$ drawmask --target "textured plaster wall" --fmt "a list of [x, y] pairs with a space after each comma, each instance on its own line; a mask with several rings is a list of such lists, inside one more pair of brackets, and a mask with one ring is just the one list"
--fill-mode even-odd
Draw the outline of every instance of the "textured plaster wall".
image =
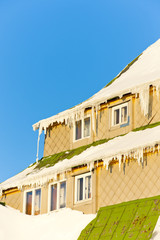
[[23, 211], [23, 193], [20, 191], [16, 191], [16, 192], [4, 195], [5, 196], [0, 197], [0, 201], [7, 203], [5, 204], [13, 208], [20, 210], [22, 213]]
[[141, 109], [140, 100], [139, 98], [134, 98], [133, 105], [133, 128], [137, 128], [145, 125], [153, 123], [158, 122], [160, 121], [160, 110], [159, 106], [160, 102], [160, 96], [157, 96], [156, 90], [152, 88], [150, 88], [149, 106], [148, 110], [149, 114], [146, 116], [145, 117]]
[[[75, 203], [75, 176], [88, 172], [87, 168], [83, 167], [72, 171], [64, 176], [59, 176], [58, 181], [66, 179], [66, 192], [67, 190], [66, 199], [66, 206], [75, 210], [83, 211], [85, 213], [95, 213], [101, 207], [115, 204], [132, 200], [150, 197], [160, 195], [160, 153], [155, 152], [155, 153], [145, 155], [143, 164], [138, 165], [137, 160], [126, 161], [126, 164], [121, 166], [121, 171], [119, 171], [119, 165], [115, 164], [111, 165], [107, 171], [102, 164], [97, 169], [96, 164], [94, 171], [92, 171], [92, 200], [83, 201], [79, 203]], [[2, 197], [0, 200], [6, 202], [6, 204], [14, 208], [19, 209], [22, 213], [23, 209], [23, 200], [24, 192], [19, 191]], [[47, 184], [40, 189], [42, 189], [41, 212], [42, 214], [48, 212], [48, 198], [49, 184]], [[29, 187], [25, 188], [29, 190]]]
[[137, 161], [133, 160], [125, 164], [125, 169], [123, 164], [120, 172], [119, 167], [117, 164], [111, 166], [108, 171], [102, 167], [98, 169], [98, 193], [97, 200], [98, 198], [97, 211], [101, 207], [115, 204], [127, 201], [160, 195], [160, 154], [154, 153], [156, 154], [148, 154], [144, 159], [144, 164], [138, 165]]
[[45, 140], [44, 149], [44, 156], [52, 155], [52, 154], [64, 151], [70, 149], [70, 138], [71, 130], [68, 125], [67, 127], [65, 124], [60, 124], [56, 125], [47, 129], [47, 132]]

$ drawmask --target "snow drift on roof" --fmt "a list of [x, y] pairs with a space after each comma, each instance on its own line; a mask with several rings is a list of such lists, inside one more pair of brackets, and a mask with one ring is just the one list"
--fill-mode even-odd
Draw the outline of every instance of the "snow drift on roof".
[[93, 146], [89, 148], [80, 154], [70, 159], [65, 159], [59, 162], [52, 167], [46, 168], [39, 170], [34, 170], [35, 165], [27, 169], [13, 177], [0, 184], [0, 191], [11, 188], [16, 187], [20, 188], [25, 185], [32, 185], [36, 184], [37, 186], [45, 184], [51, 179], [57, 180], [57, 174], [63, 174], [68, 171], [70, 171], [74, 167], [82, 165], [87, 164], [91, 171], [94, 166], [94, 162], [98, 160], [102, 160], [108, 169], [108, 167], [110, 162], [114, 159], [118, 160], [120, 169], [121, 169], [121, 164], [122, 156], [125, 160], [125, 157], [131, 157], [136, 158], [138, 162], [143, 161], [143, 152], [146, 147], [152, 147], [151, 151], [155, 151], [154, 150], [155, 145], [158, 145], [158, 150], [160, 143], [160, 126], [157, 127], [136, 132], [131, 132], [123, 136], [117, 137], [103, 144], [93, 147]]
[[44, 130], [51, 124], [55, 122], [63, 122], [67, 123], [73, 120], [78, 112], [83, 114], [84, 109], [89, 107], [93, 107], [97, 108], [101, 103], [106, 102], [110, 99], [116, 97], [120, 97], [127, 93], [132, 93], [134, 94], [139, 93], [140, 99], [142, 104], [141, 105], [145, 115], [147, 112], [147, 94], [146, 94], [149, 90], [149, 86], [151, 85], [155, 86], [159, 91], [160, 81], [160, 39], [145, 50], [134, 64], [129, 67], [129, 69], [122, 74], [109, 86], [104, 88], [94, 95], [89, 99], [82, 103], [72, 108], [62, 112], [49, 118], [42, 120], [34, 124], [33, 127], [34, 130], [39, 129], [40, 133]]

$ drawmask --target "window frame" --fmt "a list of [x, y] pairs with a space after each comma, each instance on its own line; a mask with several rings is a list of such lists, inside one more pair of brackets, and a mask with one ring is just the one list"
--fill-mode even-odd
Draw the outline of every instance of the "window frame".
[[[83, 139], [90, 138], [91, 136], [91, 115], [88, 115], [84, 116], [84, 118], [80, 118], [79, 120], [75, 120], [74, 122], [73, 135], [73, 141], [76, 142]], [[84, 125], [85, 119], [86, 119], [89, 118], [90, 120], [89, 132], [90, 132], [89, 136], [84, 136]], [[81, 138], [77, 139], [76, 138], [76, 122], [79, 122], [77, 121], [81, 121]]]
[[[112, 127], [118, 126], [124, 124], [128, 123], [129, 110], [129, 106], [128, 102], [124, 102], [126, 103], [122, 103], [113, 107], [112, 108]], [[121, 112], [122, 114], [122, 108], [125, 108], [123, 107], [127, 107], [127, 120], [122, 122], [121, 117], [122, 117]], [[114, 112], [117, 110], [119, 110], [119, 123], [115, 124], [114, 123], [115, 118], [114, 117]]]
[[[75, 204], [76, 204], [92, 200], [92, 191], [93, 193], [92, 186], [92, 173], [90, 172], [86, 173], [85, 173], [75, 176]], [[91, 176], [91, 197], [89, 198], [85, 199], [85, 179], [87, 176]], [[81, 200], [77, 200], [77, 191], [78, 193], [77, 185], [78, 179], [81, 179], [79, 178], [83, 178], [83, 184], [84, 182], [83, 187], [83, 199]]]
[[[60, 208], [60, 200], [59, 202], [60, 198], [60, 185], [62, 182], [66, 182], [66, 200], [67, 198], [67, 183], [66, 179], [64, 179], [62, 180], [50, 183], [48, 186], [48, 213], [51, 212], [66, 208], [66, 206], [62, 208]], [[51, 186], [57, 184], [57, 208], [55, 210], [51, 210]]]
[[26, 213], [26, 200], [27, 194], [28, 192], [32, 192], [32, 205], [31, 216], [35, 216], [34, 215], [36, 216], [35, 213], [35, 194], [36, 190], [39, 190], [40, 188], [41, 192], [40, 207], [40, 213], [38, 215], [42, 214], [41, 213], [42, 198], [42, 188], [40, 187], [35, 188], [29, 189], [24, 191], [23, 200], [23, 213], [27, 215], [30, 215]]

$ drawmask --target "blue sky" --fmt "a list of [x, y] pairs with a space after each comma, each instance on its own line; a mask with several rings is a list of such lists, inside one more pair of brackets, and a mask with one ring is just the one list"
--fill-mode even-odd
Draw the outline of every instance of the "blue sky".
[[[38, 131], [34, 132], [32, 129], [32, 124], [44, 118], [46, 118], [71, 107], [87, 99], [103, 87], [119, 73], [122, 69], [145, 49], [160, 37], [160, 0], [120, 0], [91, 0], [8, 0], [0, 0], [0, 102], [0, 130], [1, 134], [0, 143], [0, 182], [16, 174], [24, 169], [36, 160], [36, 148]], [[40, 158], [43, 154], [43, 138], [41, 138], [40, 149]]]

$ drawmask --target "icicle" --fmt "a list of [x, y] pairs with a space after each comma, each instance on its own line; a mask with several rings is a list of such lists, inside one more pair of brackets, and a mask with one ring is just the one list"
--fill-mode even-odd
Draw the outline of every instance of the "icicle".
[[97, 121], [98, 113], [98, 105], [96, 105], [96, 119]]
[[140, 164], [140, 156], [138, 154], [138, 160], [137, 158], [138, 161], [139, 166]]
[[40, 129], [39, 127], [39, 131], [37, 143], [37, 153], [36, 158], [37, 156], [36, 161], [37, 163], [39, 159], [39, 157], [38, 159], [39, 153], [39, 145], [40, 137], [41, 131], [40, 133]]
[[90, 172], [91, 172], [94, 167], [94, 162], [92, 162], [89, 164]]
[[143, 152], [142, 154], [142, 158], [141, 156], [142, 162], [142, 166], [144, 161]]
[[62, 172], [61, 175], [63, 181], [65, 178], [65, 172]]
[[155, 151], [155, 146], [153, 146], [153, 154]]
[[0, 189], [0, 196], [2, 196], [2, 189]]
[[92, 125], [93, 131], [95, 134], [95, 127], [94, 114], [94, 106], [92, 106]]
[[65, 126], [67, 126], [69, 122], [69, 118], [65, 119]]
[[154, 99], [154, 92], [155, 88], [153, 86], [153, 92], [152, 90], [153, 97]]
[[118, 160], [119, 160], [119, 171], [121, 171], [121, 166], [122, 160], [122, 156], [120, 156]]
[[149, 104], [149, 86], [144, 87], [141, 91], [140, 89], [139, 95], [141, 108], [144, 113], [144, 117], [145, 116], [148, 114]]
[[106, 166], [106, 170], [110, 169], [109, 168], [109, 161], [107, 161]]
[[81, 112], [81, 118], [84, 119], [84, 109], [82, 109]]
[[142, 164], [144, 160], [143, 155], [143, 150], [142, 148], [141, 154], [141, 158]]
[[156, 91], [157, 99], [159, 99], [159, 85], [156, 85]]
[[91, 164], [87, 163], [87, 170], [90, 169], [90, 165]]
[[55, 173], [54, 175], [54, 179], [56, 182], [57, 178], [57, 173]]
[[136, 157], [136, 153], [134, 151], [133, 153], [133, 157], [135, 160]]
[[143, 162], [143, 149], [136, 150], [138, 151], [138, 155], [137, 153], [138, 157], [137, 159], [138, 161], [139, 166], [142, 159]]
[[103, 166], [106, 166], [106, 170], [110, 169], [109, 168], [109, 164], [110, 162], [109, 158], [105, 158], [101, 160], [103, 160]]
[[75, 115], [75, 119], [77, 122], [78, 118], [78, 113], [76, 111]]

